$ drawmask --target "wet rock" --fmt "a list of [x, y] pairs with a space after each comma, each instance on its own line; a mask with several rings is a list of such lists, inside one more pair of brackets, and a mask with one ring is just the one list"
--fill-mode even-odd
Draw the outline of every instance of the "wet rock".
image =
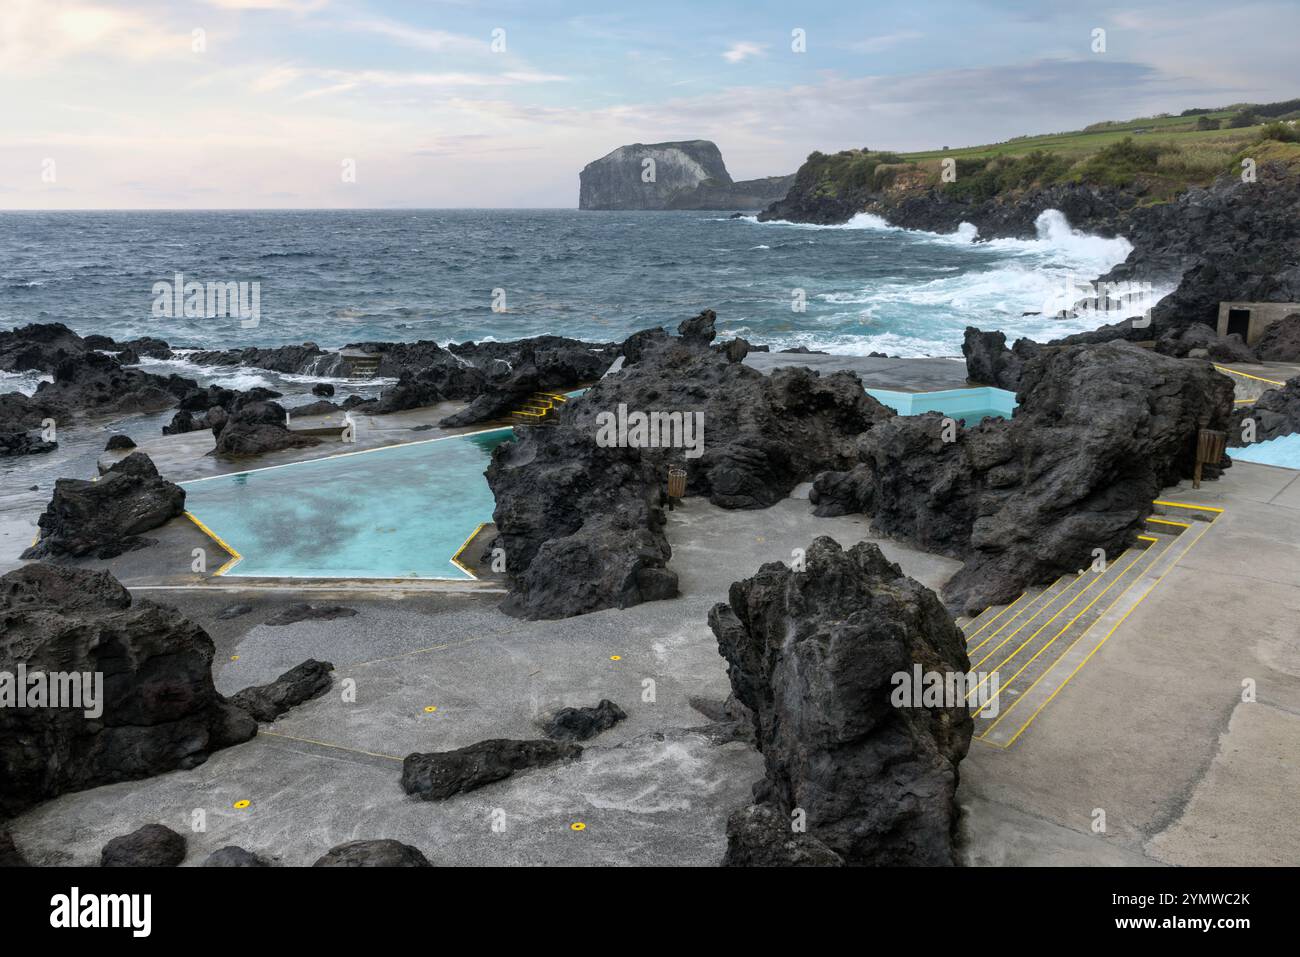
[[271, 867], [271, 863], [258, 855], [238, 846], [231, 845], [219, 849], [208, 856], [201, 866], [208, 867]]
[[195, 767], [216, 750], [247, 740], [256, 734], [256, 722], [217, 693], [210, 674], [215, 647], [206, 632], [171, 607], [132, 597], [110, 574], [34, 562], [0, 577], [0, 672], [16, 674], [20, 664], [29, 673], [103, 674], [101, 695], [84, 697], [82, 708], [0, 708], [0, 764], [6, 783], [0, 791], [0, 814], [14, 814], [38, 802], [68, 792]]
[[163, 434], [180, 434], [207, 429], [218, 432], [235, 408], [255, 402], [267, 402], [281, 397], [281, 393], [258, 386], [244, 391], [228, 389], [217, 385], [210, 385], [205, 388], [196, 388], [186, 391], [181, 398], [180, 407], [170, 423], [162, 429]]
[[182, 863], [186, 854], [186, 840], [183, 835], [163, 825], [154, 823], [146, 825], [129, 834], [113, 838], [102, 849], [100, 867], [175, 867]]
[[[625, 365], [561, 408], [555, 428], [530, 429], [496, 449], [486, 475], [496, 499], [497, 545], [505, 549], [510, 594], [502, 607], [509, 614], [531, 618], [556, 618], [676, 595], [676, 576], [666, 567], [671, 551], [663, 533], [667, 469], [676, 465], [688, 470], [687, 494], [703, 496], [723, 508], [765, 508], [785, 498], [796, 485], [830, 466], [844, 469], [856, 462], [856, 436], [895, 414], [866, 394], [859, 379], [850, 372], [823, 376], [802, 366], [777, 369], [769, 377], [705, 345], [714, 320], [708, 312], [692, 320], [693, 340], [668, 336], [658, 329], [635, 334], [624, 345]], [[628, 414], [646, 417], [658, 412], [666, 434], [633, 433]]]
[[1228, 445], [1238, 447], [1300, 432], [1300, 376], [1287, 381], [1283, 388], [1267, 390], [1255, 403], [1236, 408], [1232, 415], [1232, 422], [1228, 430]]
[[292, 417], [329, 415], [342, 411], [341, 407], [334, 403], [326, 400], [321, 400], [292, 408], [288, 410]]
[[317, 383], [312, 388], [312, 394], [321, 397], [332, 397], [335, 393], [335, 389], [333, 385], [328, 383]]
[[835, 867], [844, 866], [845, 860], [811, 834], [794, 831], [791, 820], [782, 817], [776, 809], [769, 805], [750, 805], [738, 809], [729, 816], [727, 824], [727, 849], [721, 865], [732, 867]]
[[56, 442], [45, 441], [35, 432], [10, 432], [0, 429], [0, 457], [45, 453], [53, 451], [58, 447]]
[[404, 760], [401, 782], [403, 790], [424, 800], [444, 800], [457, 794], [469, 792], [509, 777], [517, 772], [579, 758], [584, 750], [578, 745], [547, 740], [525, 740], [491, 739], [452, 751], [410, 754]]
[[348, 607], [332, 605], [313, 606], [307, 603], [295, 603], [267, 620], [265, 624], [272, 626], [283, 626], [307, 620], [331, 620], [340, 618], [357, 616], [357, 610]]
[[602, 699], [595, 707], [564, 707], [544, 716], [540, 723], [543, 734], [552, 740], [569, 741], [583, 741], [611, 728], [619, 721], [626, 719], [626, 713], [609, 699]]
[[216, 445], [211, 455], [246, 457], [290, 449], [311, 447], [319, 444], [319, 439], [290, 431], [285, 424], [287, 420], [284, 408], [274, 401], [236, 401], [225, 420], [213, 427]]
[[116, 359], [98, 352], [89, 351], [76, 355], [71, 355], [61, 360], [52, 370], [53, 380], [40, 383], [33, 398], [38, 401], [61, 406], [73, 415], [97, 416], [136, 413], [155, 413], [175, 406], [184, 392], [196, 386], [195, 382], [177, 376], [163, 377], [121, 365]]
[[[1091, 562], [1094, 548], [1114, 557], [1132, 544], [1161, 489], [1192, 474], [1199, 428], [1227, 429], [1232, 411], [1233, 384], [1205, 362], [1173, 359], [1120, 341], [1100, 345], [1049, 348], [1023, 366], [1017, 413], [1013, 420], [990, 420], [946, 438], [943, 418], [937, 413], [891, 419], [875, 427], [858, 442], [860, 463], [852, 469], [816, 477], [810, 497], [817, 514], [867, 513], [878, 531], [966, 562], [947, 584], [943, 593], [954, 609], [973, 611], [1015, 599], [1027, 585], [1048, 583]], [[1226, 458], [1205, 473], [1212, 478], [1231, 463]]]
[[1259, 359], [1266, 362], [1300, 362], [1300, 312], [1289, 315], [1266, 327], [1255, 346], [1255, 351]]
[[1020, 377], [1024, 362], [1038, 353], [1042, 347], [1030, 340], [1022, 338], [1016, 341], [1011, 349], [1006, 348], [1006, 335], [999, 331], [985, 332], [973, 327], [966, 327], [962, 350], [966, 359], [969, 382], [1015, 391], [1019, 388]]
[[228, 606], [220, 610], [216, 616], [218, 620], [229, 620], [250, 613], [253, 609], [252, 605], [240, 603]]
[[[728, 863], [832, 863], [826, 849], [852, 865], [953, 865], [958, 765], [968, 750], [973, 723], [963, 700], [951, 706], [896, 706], [892, 700], [898, 674], [912, 675], [915, 665], [927, 672], [965, 673], [969, 667], [964, 638], [937, 596], [886, 560], [875, 543], [860, 543], [846, 552], [831, 538], [819, 537], [807, 548], [805, 570], [797, 572], [778, 562], [763, 565], [754, 577], [731, 585], [728, 602], [715, 605], [708, 615], [736, 697], [752, 711], [757, 743], [765, 762], [765, 779], [754, 787], [758, 809], [733, 817], [729, 825]], [[806, 814], [806, 839], [792, 839], [790, 823], [796, 809]]]
[[83, 355], [89, 349], [85, 340], [63, 324], [55, 322], [30, 324], [7, 331], [0, 331], [0, 371], [19, 372], [33, 370], [52, 372], [66, 357]]
[[142, 544], [141, 533], [160, 526], [184, 511], [185, 491], [177, 485], [161, 478], [151, 460], [143, 452], [134, 452], [109, 468], [98, 482], [72, 479], [57, 479], [51, 501], [38, 521], [42, 538], [22, 554], [24, 559], [77, 557], [94, 554], [100, 557], [111, 557]]
[[136, 443], [128, 436], [121, 433], [111, 435], [105, 447], [105, 451], [115, 451], [132, 449], [136, 447]]
[[291, 708], [324, 694], [332, 685], [332, 663], [309, 659], [284, 673], [272, 683], [243, 689], [228, 699], [231, 704], [246, 711], [260, 722], [271, 722]]
[[10, 833], [7, 829], [0, 828], [0, 868], [26, 867], [31, 866], [16, 846]]
[[682, 321], [678, 327], [679, 336], [687, 343], [706, 345], [712, 343], [716, 336], [715, 326], [716, 314], [712, 309], [705, 309], [697, 316]]
[[334, 847], [314, 863], [313, 867], [429, 867], [433, 866], [418, 848], [390, 839], [352, 841]]
[[320, 376], [347, 376], [351, 371], [347, 363], [339, 353], [323, 350], [315, 343], [307, 342], [300, 345], [289, 345], [269, 348], [259, 347], [248, 347], [241, 349], [196, 351], [186, 357], [198, 365], [259, 368], [283, 374], [296, 374]]

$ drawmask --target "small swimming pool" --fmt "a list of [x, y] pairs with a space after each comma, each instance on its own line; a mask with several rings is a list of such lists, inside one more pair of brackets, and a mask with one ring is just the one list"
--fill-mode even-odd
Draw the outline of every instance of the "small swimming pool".
[[977, 425], [984, 417], [1011, 418], [1017, 404], [1015, 393], [994, 387], [978, 387], [914, 393], [874, 389], [865, 390], [872, 396], [901, 415], [915, 415], [936, 410], [961, 422], [967, 426]]
[[1282, 467], [1300, 471], [1300, 433], [1294, 433], [1239, 448], [1227, 448], [1230, 457], [1243, 461]]
[[422, 578], [467, 580], [473, 577], [451, 559], [480, 524], [491, 520], [495, 500], [483, 474], [494, 448], [513, 435], [508, 427], [218, 476], [184, 483], [187, 509], [203, 526], [238, 553], [240, 558], [224, 570], [224, 575], [319, 578]]

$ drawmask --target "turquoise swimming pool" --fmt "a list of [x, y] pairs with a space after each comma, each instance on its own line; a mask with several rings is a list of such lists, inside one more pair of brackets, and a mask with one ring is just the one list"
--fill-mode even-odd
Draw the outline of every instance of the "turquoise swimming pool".
[[512, 428], [498, 429], [358, 452], [181, 483], [185, 489], [187, 511], [240, 556], [223, 570], [224, 575], [319, 578], [422, 578], [467, 580], [473, 577], [451, 559], [480, 523], [490, 521], [495, 501], [483, 475], [494, 447], [512, 436]]
[[1227, 448], [1230, 457], [1243, 461], [1282, 467], [1300, 471], [1300, 433], [1294, 433], [1239, 448]]
[[960, 421], [967, 426], [977, 425], [984, 417], [1011, 418], [1017, 404], [1015, 393], [994, 387], [978, 387], [914, 393], [874, 389], [865, 390], [872, 396], [901, 415], [914, 415], [932, 411], [937, 411]]

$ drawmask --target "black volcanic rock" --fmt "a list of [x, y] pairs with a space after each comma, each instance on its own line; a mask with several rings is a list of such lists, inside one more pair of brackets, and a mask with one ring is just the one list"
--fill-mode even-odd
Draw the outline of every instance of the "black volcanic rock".
[[429, 867], [433, 866], [418, 848], [390, 839], [354, 840], [334, 847], [314, 863], [312, 867]]
[[209, 855], [204, 861], [202, 867], [267, 867], [272, 866], [270, 862], [259, 856], [243, 848], [234, 845], [230, 845], [221, 848]]
[[569, 741], [584, 741], [613, 727], [617, 722], [626, 719], [627, 715], [621, 708], [608, 699], [603, 699], [592, 707], [564, 707], [544, 716], [540, 723], [543, 734], [552, 740]]
[[[818, 537], [808, 549], [802, 571], [775, 562], [763, 565], [754, 577], [731, 585], [728, 602], [715, 605], [708, 615], [736, 697], [752, 711], [757, 744], [764, 757], [765, 777], [754, 789], [759, 810], [743, 811], [728, 823], [728, 864], [844, 863], [862, 865], [954, 865], [958, 765], [969, 748], [973, 722], [963, 701], [953, 706], [896, 706], [892, 700], [896, 674], [912, 675], [914, 667], [944, 675], [969, 671], [964, 637], [936, 595], [886, 560], [875, 543], [860, 543], [846, 552], [829, 537]], [[801, 810], [807, 830], [798, 838], [791, 825]]]
[[0, 331], [0, 370], [11, 372], [20, 372], [32, 370], [51, 372], [66, 358], [83, 355], [88, 349], [86, 341], [62, 323], [34, 323], [7, 331]]
[[348, 607], [333, 605], [313, 606], [307, 603], [295, 603], [268, 619], [265, 624], [272, 626], [283, 626], [307, 620], [332, 620], [340, 618], [357, 616], [357, 610]]
[[732, 867], [845, 867], [845, 859], [809, 833], [793, 831], [790, 819], [783, 817], [771, 804], [758, 804], [740, 807], [729, 816], [726, 829], [727, 847], [721, 866]]
[[141, 545], [141, 533], [164, 524], [184, 511], [185, 491], [177, 485], [161, 478], [151, 460], [143, 452], [135, 452], [113, 465], [97, 482], [73, 479], [58, 479], [49, 505], [38, 521], [41, 539], [22, 554], [25, 559], [76, 557], [93, 554], [105, 559]]
[[332, 685], [333, 664], [312, 659], [308, 659], [283, 674], [272, 683], [246, 688], [228, 698], [229, 703], [244, 710], [260, 722], [271, 722], [291, 708], [324, 694]]
[[184, 836], [163, 824], [147, 824], [132, 833], [111, 839], [102, 849], [100, 867], [175, 867], [182, 863], [186, 854], [186, 840]]
[[1253, 442], [1261, 442], [1300, 431], [1300, 375], [1287, 381], [1283, 388], [1267, 390], [1255, 403], [1234, 409], [1232, 423], [1228, 430], [1228, 445], [1236, 447], [1252, 444], [1244, 441], [1247, 431], [1247, 423], [1253, 423]]
[[58, 794], [190, 768], [203, 763], [212, 752], [255, 736], [257, 723], [218, 694], [212, 680], [213, 643], [205, 632], [174, 609], [142, 599], [133, 602], [130, 593], [108, 574], [34, 562], [0, 577], [0, 671], [15, 673], [21, 664], [27, 672], [102, 673], [102, 714], [87, 718], [84, 708], [0, 708], [0, 814], [14, 814]]
[[195, 382], [177, 376], [161, 377], [138, 369], [126, 368], [110, 356], [93, 350], [64, 357], [52, 368], [53, 380], [40, 382], [33, 397], [36, 401], [61, 407], [76, 415], [116, 415], [132, 413], [153, 413], [175, 406], [184, 392], [197, 386]]
[[318, 383], [312, 386], [312, 394], [321, 397], [328, 398], [334, 396], [335, 392], [334, 385], [327, 383]]
[[11, 868], [31, 866], [14, 843], [11, 833], [6, 829], [0, 827], [0, 868]]
[[105, 451], [114, 451], [127, 450], [135, 448], [137, 444], [127, 435], [122, 433], [118, 433], [111, 436], [105, 446]]
[[973, 327], [966, 327], [962, 349], [966, 361], [969, 382], [1017, 391], [1024, 362], [1036, 355], [1042, 347], [1026, 338], [1018, 339], [1011, 349], [1006, 348], [1006, 335], [999, 331], [985, 332]]
[[[878, 425], [859, 440], [860, 462], [855, 468], [817, 477], [810, 498], [820, 516], [860, 512], [871, 515], [875, 530], [966, 562], [944, 591], [953, 608], [973, 611], [1014, 599], [1027, 585], [1048, 582], [1087, 564], [1095, 547], [1114, 557], [1132, 544], [1161, 489], [1192, 474], [1199, 428], [1227, 429], [1233, 406], [1233, 384], [1204, 361], [1171, 359], [1120, 341], [1096, 345], [1050, 348], [1024, 364], [1014, 420], [987, 420], [973, 428], [958, 431], [946, 442], [944, 419], [939, 413], [894, 418]], [[1205, 473], [1212, 478], [1231, 463], [1226, 458]]]
[[258, 386], [245, 391], [228, 389], [214, 384], [206, 387], [187, 390], [181, 397], [178, 410], [169, 424], [163, 427], [162, 434], [180, 434], [207, 429], [217, 432], [222, 427], [236, 408], [255, 402], [265, 402], [282, 397], [281, 393]]
[[[687, 492], [726, 508], [764, 508], [784, 499], [797, 484], [828, 468], [849, 468], [855, 461], [857, 436], [894, 413], [866, 394], [859, 379], [849, 372], [824, 376], [803, 367], [782, 368], [767, 376], [708, 347], [714, 316], [709, 310], [686, 325], [692, 338], [670, 337], [658, 330], [635, 334], [624, 346], [625, 365], [561, 408], [554, 428], [529, 429], [514, 442], [498, 445], [486, 474], [496, 498], [496, 546], [504, 548], [511, 593], [501, 608], [509, 614], [532, 618], [556, 618], [676, 595], [676, 575], [665, 566], [672, 553], [662, 532], [668, 467], [681, 465], [687, 469]], [[634, 448], [601, 438], [622, 411], [678, 415], [678, 447], [640, 442]], [[686, 422], [704, 425], [692, 449], [686, 449]]]
[[1260, 361], [1271, 362], [1300, 362], [1300, 311], [1267, 326], [1253, 348]]
[[215, 448], [208, 454], [238, 457], [253, 456], [281, 450], [311, 447], [319, 444], [319, 439], [292, 431], [286, 427], [286, 416], [284, 408], [274, 401], [236, 401], [227, 416], [213, 426], [216, 443]]
[[511, 776], [517, 772], [579, 758], [583, 749], [578, 745], [547, 740], [525, 740], [491, 739], [452, 751], [410, 754], [404, 759], [401, 783], [404, 791], [425, 800], [444, 800], [458, 794], [472, 791]]

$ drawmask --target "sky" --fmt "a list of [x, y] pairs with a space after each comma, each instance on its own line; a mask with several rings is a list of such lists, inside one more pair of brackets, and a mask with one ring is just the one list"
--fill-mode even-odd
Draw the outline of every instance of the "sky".
[[[903, 150], [979, 144], [1160, 112], [1300, 97], [1300, 5], [1293, 0], [1094, 3], [1045, 0], [913, 0], [909, 2], [744, 2], [497, 0], [0, 0], [0, 209], [203, 208], [575, 207], [580, 168], [622, 144], [700, 138], [716, 141], [734, 179], [792, 173], [810, 152], [858, 147]], [[1105, 51], [1094, 50], [1098, 29], [1105, 31]]]

